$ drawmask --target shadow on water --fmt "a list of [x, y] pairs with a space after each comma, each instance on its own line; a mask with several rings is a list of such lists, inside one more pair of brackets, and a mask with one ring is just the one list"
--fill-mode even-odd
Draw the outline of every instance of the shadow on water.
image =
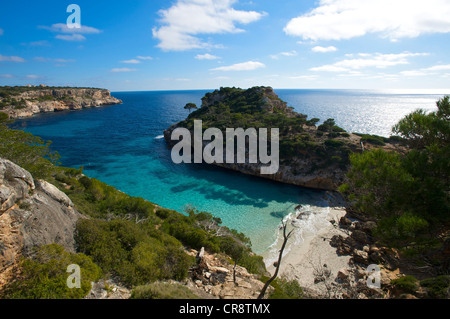
[[286, 216], [287, 216], [289, 212], [283, 211], [279, 211], [277, 212], [271, 212], [270, 214], [271, 216], [276, 218], [278, 219], [282, 219]]

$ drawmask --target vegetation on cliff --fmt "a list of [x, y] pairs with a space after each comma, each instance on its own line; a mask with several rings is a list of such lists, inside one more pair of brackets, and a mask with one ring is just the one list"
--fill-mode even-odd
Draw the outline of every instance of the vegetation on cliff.
[[[7, 98], [19, 95], [25, 92], [36, 91], [50, 90], [67, 89], [73, 89], [73, 87], [65, 87], [43, 86], [33, 86], [29, 85], [31, 86], [0, 86], [0, 98]], [[92, 88], [84, 87], [80, 87], [78, 88], [87, 89], [94, 89]]]
[[[403, 138], [408, 147], [403, 153], [391, 152], [380, 149], [350, 155], [351, 167], [347, 175], [347, 181], [339, 188], [352, 205], [352, 209], [360, 214], [374, 218], [377, 222], [377, 227], [374, 232], [377, 240], [384, 245], [401, 249], [404, 257], [417, 266], [428, 267], [430, 275], [448, 275], [449, 261], [450, 183], [450, 101], [448, 95], [437, 102], [437, 111], [428, 113], [422, 110], [418, 110], [404, 117], [393, 128], [393, 132]], [[404, 280], [396, 284], [408, 283], [411, 287], [410, 281]]]
[[[0, 298], [17, 299], [77, 299], [82, 298], [91, 290], [91, 282], [95, 282], [101, 278], [103, 274], [102, 270], [86, 255], [79, 253], [75, 254], [66, 252], [63, 247], [56, 244], [52, 244], [40, 247], [36, 247], [36, 252], [33, 258], [22, 259], [20, 278], [9, 283], [4, 290], [0, 292]], [[68, 273], [66, 271], [71, 264], [75, 264], [80, 266], [80, 288], [72, 289], [67, 286]]]
[[10, 160], [28, 171], [36, 178], [45, 178], [49, 177], [54, 169], [54, 164], [58, 164], [59, 155], [57, 152], [50, 150], [51, 142], [42, 140], [41, 138], [19, 130], [13, 130], [7, 127], [9, 121], [7, 120], [8, 116], [4, 113], [0, 113], [0, 157]]
[[96, 107], [102, 105], [120, 104], [122, 101], [112, 97], [109, 91], [105, 89], [73, 87], [59, 87], [37, 86], [18, 86], [12, 87], [8, 86], [4, 86], [0, 88], [0, 113], [5, 113], [11, 118], [30, 117], [37, 113], [80, 109], [88, 107]]
[[[201, 120], [203, 132], [209, 128], [218, 128], [225, 137], [227, 128], [236, 129], [241, 128], [245, 130], [264, 128], [271, 129], [275, 128], [279, 129], [279, 168], [278, 173], [265, 175], [260, 174], [261, 162], [251, 163], [247, 159], [245, 166], [238, 163], [225, 163], [216, 164], [248, 174], [255, 175], [305, 187], [330, 190], [336, 190], [343, 180], [350, 163], [349, 158], [350, 154], [361, 151], [361, 141], [367, 148], [383, 147], [400, 142], [398, 138], [383, 138], [378, 136], [348, 133], [337, 125], [332, 118], [327, 119], [319, 125], [320, 119], [314, 118], [308, 119], [307, 115], [296, 112], [277, 96], [271, 87], [255, 87], [248, 89], [223, 87], [205, 95], [200, 108], [190, 113], [185, 120], [175, 124], [164, 131], [165, 139], [171, 147], [174, 143], [171, 139], [171, 132], [177, 128], [182, 127], [194, 131], [194, 120]], [[246, 141], [247, 147], [250, 142], [250, 138]], [[224, 150], [227, 141], [223, 140]]]
[[225, 132], [226, 128], [280, 128], [280, 162], [287, 164], [294, 157], [314, 159], [316, 167], [325, 167], [336, 164], [345, 166], [348, 162], [348, 156], [355, 147], [345, 138], [349, 135], [334, 123], [334, 119], [329, 119], [316, 129], [315, 124], [320, 120], [316, 119], [308, 120], [307, 115], [297, 113], [276, 95], [270, 87], [254, 87], [247, 90], [236, 88], [221, 88], [205, 95], [202, 99], [202, 107], [188, 115], [186, 120], [180, 122], [177, 126], [193, 129], [193, 120], [202, 120], [203, 131], [212, 126]]

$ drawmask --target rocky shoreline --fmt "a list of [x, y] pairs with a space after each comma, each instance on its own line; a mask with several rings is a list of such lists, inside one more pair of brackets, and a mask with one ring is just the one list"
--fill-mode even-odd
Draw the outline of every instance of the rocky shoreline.
[[[339, 185], [343, 182], [346, 171], [340, 167], [326, 168], [316, 168], [313, 172], [311, 168], [314, 164], [312, 160], [295, 158], [288, 164], [280, 163], [278, 171], [274, 174], [261, 174], [261, 170], [262, 164], [258, 163], [249, 163], [246, 156], [246, 163], [220, 163], [215, 162], [210, 165], [218, 166], [227, 169], [233, 170], [245, 174], [255, 176], [271, 180], [284, 183], [308, 188], [331, 191], [335, 191]], [[164, 138], [169, 148], [171, 148], [176, 144], [171, 138], [172, 132], [178, 127], [179, 123], [171, 126], [167, 129], [163, 131]], [[203, 148], [209, 143], [203, 141]], [[294, 175], [294, 168], [296, 172]]]
[[83, 88], [68, 88], [53, 89], [44, 89], [28, 90], [19, 94], [6, 98], [0, 98], [0, 104], [5, 105], [0, 111], [6, 113], [12, 119], [30, 117], [39, 113], [53, 112], [69, 110], [77, 110], [85, 108], [96, 107], [107, 105], [121, 104], [122, 100], [112, 97], [110, 91], [105, 89]]
[[[355, 214], [348, 207], [331, 207], [326, 219], [327, 224], [306, 236], [300, 245], [289, 241], [287, 247], [288, 252], [283, 255], [279, 275], [290, 280], [297, 280], [304, 290], [305, 294], [308, 298], [321, 299], [414, 299], [430, 298], [428, 289], [418, 284], [414, 291], [406, 292], [396, 286], [392, 281], [402, 278], [407, 274], [413, 274], [419, 278], [428, 276], [426, 267], [417, 267], [417, 265], [410, 264], [402, 258], [398, 249], [382, 246], [374, 240], [372, 233], [376, 226], [374, 221]], [[266, 265], [269, 272], [273, 273], [275, 265]], [[375, 267], [376, 272], [371, 271]]]

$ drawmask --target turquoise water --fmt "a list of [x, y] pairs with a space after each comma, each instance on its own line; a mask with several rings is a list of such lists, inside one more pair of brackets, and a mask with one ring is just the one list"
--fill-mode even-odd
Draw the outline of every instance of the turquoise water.
[[[207, 91], [165, 91], [160, 92], [117, 92], [112, 95], [123, 100], [123, 104], [98, 108], [38, 115], [32, 118], [18, 121], [13, 125], [53, 142], [52, 147], [60, 153], [62, 165], [73, 167], [84, 166], [84, 172], [133, 196], [139, 196], [165, 207], [182, 212], [187, 204], [210, 213], [222, 219], [224, 225], [244, 233], [251, 239], [254, 252], [259, 253], [266, 251], [275, 241], [280, 220], [293, 212], [299, 203], [306, 208], [324, 212], [327, 202], [324, 198], [324, 192], [304, 189], [201, 164], [175, 164], [171, 161], [170, 152], [162, 136], [164, 129], [186, 117], [189, 112], [182, 107], [189, 101], [201, 105], [201, 99]], [[384, 135], [398, 119], [418, 107], [433, 109], [438, 96], [411, 95], [405, 96], [378, 94], [354, 91], [276, 90], [279, 96], [298, 111], [323, 120], [333, 116], [339, 125], [347, 130]]]

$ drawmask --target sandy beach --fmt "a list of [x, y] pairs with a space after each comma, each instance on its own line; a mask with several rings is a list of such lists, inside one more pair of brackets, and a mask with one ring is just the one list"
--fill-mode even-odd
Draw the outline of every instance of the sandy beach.
[[[315, 279], [319, 276], [330, 272], [327, 284], [334, 280], [339, 270], [343, 268], [348, 268], [348, 262], [351, 256], [339, 256], [336, 252], [336, 248], [331, 247], [329, 242], [332, 236], [337, 234], [346, 235], [338, 226], [340, 218], [346, 214], [345, 209], [340, 207], [328, 207], [323, 211], [308, 217], [304, 221], [310, 226], [306, 229], [300, 226], [294, 227], [298, 222], [298, 217], [287, 221], [288, 231], [293, 230], [292, 236], [289, 240], [283, 255], [279, 275], [279, 277], [284, 277], [289, 280], [296, 279], [299, 283], [306, 291], [315, 295], [324, 295], [327, 291], [325, 281], [315, 283]], [[263, 255], [268, 270], [272, 275], [275, 270], [273, 263], [282, 243], [282, 230], [279, 231], [280, 238], [274, 247]]]

